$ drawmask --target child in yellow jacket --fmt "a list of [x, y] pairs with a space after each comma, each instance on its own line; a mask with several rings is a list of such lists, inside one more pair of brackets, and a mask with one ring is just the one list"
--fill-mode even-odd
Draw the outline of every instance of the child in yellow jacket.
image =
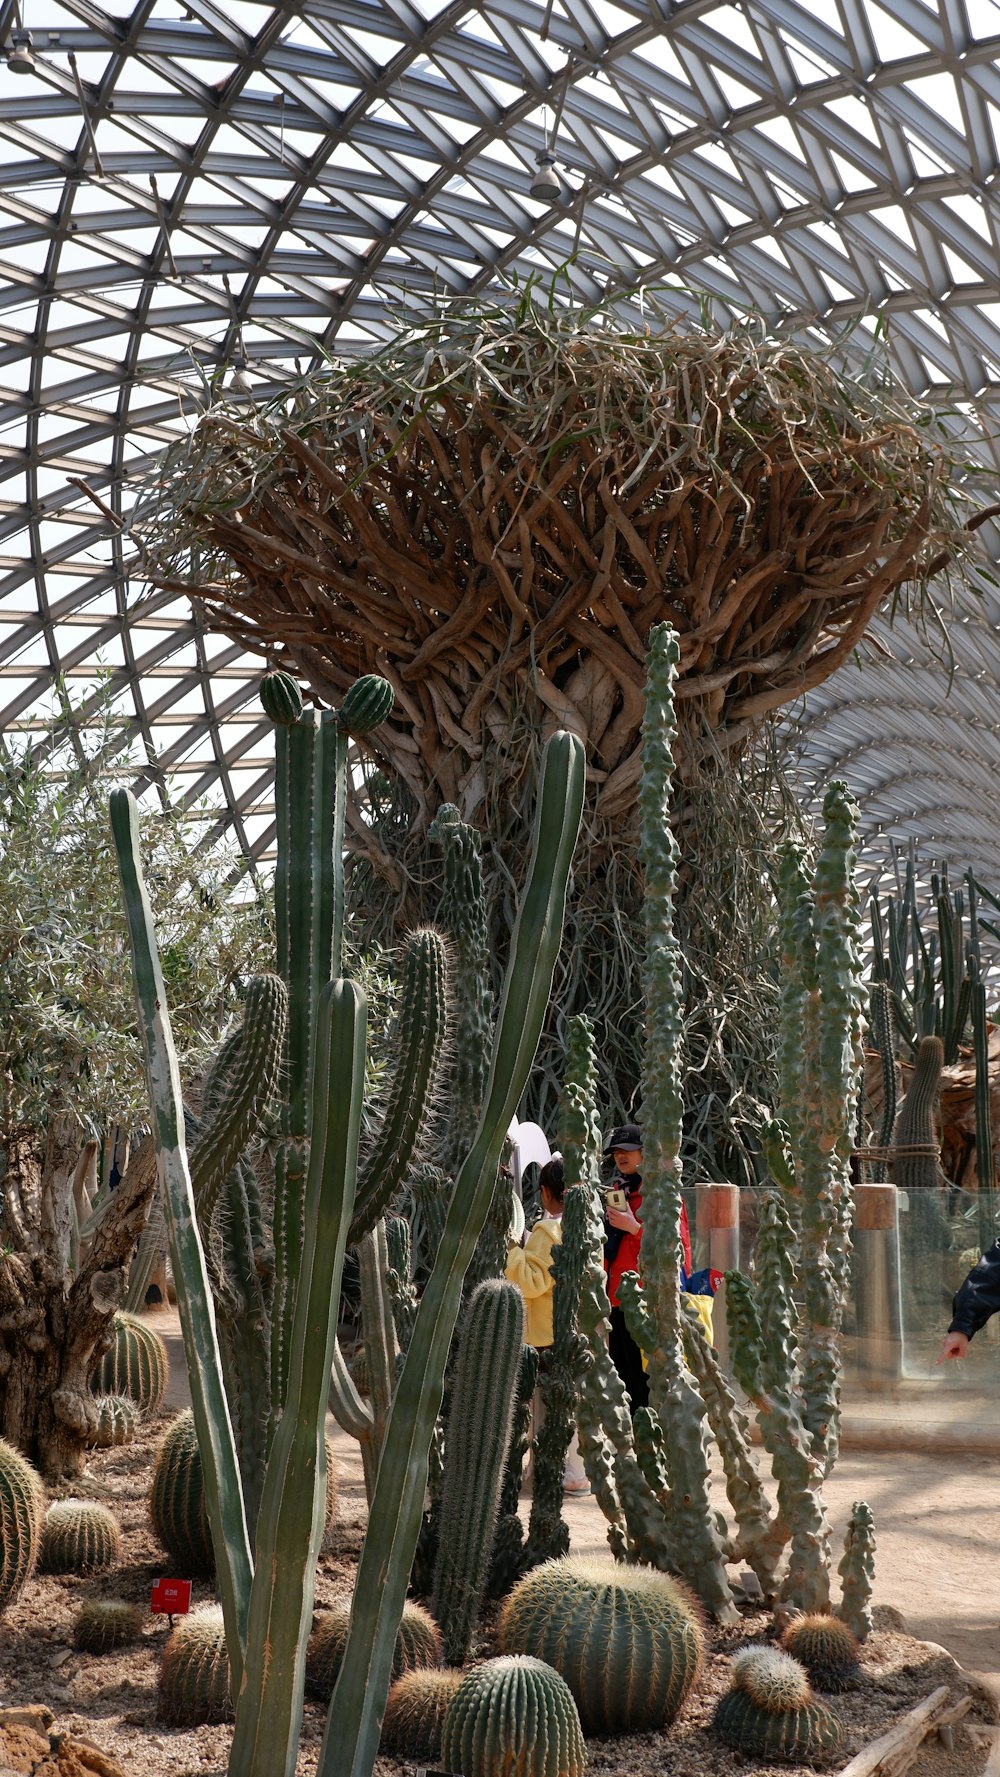
[[[565, 1187], [562, 1156], [556, 1155], [540, 1170], [539, 1189], [544, 1214], [532, 1229], [524, 1246], [510, 1245], [505, 1272], [506, 1278], [518, 1285], [526, 1302], [525, 1342], [538, 1349], [542, 1363], [545, 1351], [553, 1345], [553, 1297], [552, 1254], [554, 1246], [561, 1242], [561, 1224]], [[574, 1432], [566, 1459], [564, 1489], [567, 1494], [583, 1495], [590, 1492]], [[542, 1396], [537, 1389], [532, 1405], [532, 1431], [535, 1436], [541, 1423]]]

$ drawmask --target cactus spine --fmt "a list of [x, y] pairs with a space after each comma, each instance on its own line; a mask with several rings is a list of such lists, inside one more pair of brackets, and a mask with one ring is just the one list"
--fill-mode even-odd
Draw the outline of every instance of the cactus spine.
[[175, 1726], [188, 1726], [229, 1721], [233, 1715], [230, 1662], [222, 1612], [218, 1608], [210, 1607], [182, 1619], [170, 1634], [164, 1651], [159, 1690], [159, 1711], [161, 1718]]
[[90, 1600], [81, 1606], [74, 1623], [74, 1645], [82, 1651], [100, 1654], [139, 1641], [142, 1631], [142, 1619], [139, 1610], [132, 1604], [119, 1600]]
[[139, 1425], [139, 1414], [136, 1402], [124, 1396], [104, 1395], [98, 1397], [95, 1403], [96, 1423], [91, 1439], [92, 1444], [98, 1448], [120, 1447], [134, 1441]]
[[108, 1569], [121, 1559], [122, 1537], [118, 1521], [107, 1507], [95, 1502], [67, 1500], [55, 1502], [49, 1509], [42, 1528], [40, 1555], [40, 1567], [46, 1572], [87, 1574]]
[[646, 1043], [642, 1082], [644, 1130], [641, 1263], [650, 1336], [649, 1359], [650, 1401], [663, 1429], [666, 1472], [671, 1494], [671, 1526], [675, 1560], [706, 1606], [722, 1622], [737, 1620], [709, 1491], [709, 1468], [703, 1403], [684, 1365], [680, 1283], [681, 1146], [683, 1109], [681, 956], [673, 922], [678, 850], [669, 822], [675, 737], [673, 695], [679, 651], [676, 633], [666, 624], [650, 630], [640, 792], [640, 854], [644, 877]]
[[855, 1687], [859, 1676], [858, 1640], [848, 1625], [837, 1616], [822, 1614], [805, 1616], [794, 1621], [783, 1633], [781, 1645], [791, 1656], [805, 1667], [813, 1684], [822, 1691], [842, 1692]]
[[813, 1696], [803, 1666], [779, 1649], [755, 1646], [742, 1651], [733, 1662], [733, 1689], [720, 1700], [713, 1719], [713, 1729], [726, 1743], [742, 1754], [771, 1760], [816, 1765], [828, 1764], [844, 1750], [844, 1728], [837, 1717]]
[[546, 1562], [521, 1580], [503, 1606], [499, 1626], [500, 1646], [505, 1653], [526, 1653], [548, 1662], [564, 1677], [575, 1699], [585, 1734], [648, 1733], [672, 1721], [697, 1682], [704, 1655], [704, 1638], [693, 1596], [669, 1576], [647, 1568], [622, 1566], [609, 1557], [580, 1556]]
[[94, 1391], [101, 1395], [125, 1396], [135, 1401], [143, 1415], [157, 1411], [162, 1401], [168, 1379], [169, 1367], [166, 1349], [160, 1336], [137, 1315], [120, 1312], [114, 1315], [111, 1332], [112, 1344], [96, 1368], [92, 1380]]
[[873, 1516], [867, 1502], [859, 1501], [854, 1504], [846, 1532], [844, 1551], [838, 1570], [842, 1584], [842, 1598], [837, 1614], [851, 1630], [859, 1643], [863, 1643], [872, 1632], [871, 1602], [874, 1578], [876, 1545]]
[[0, 1438], [0, 1613], [17, 1598], [34, 1569], [38, 1555], [45, 1508], [45, 1496], [41, 1478], [30, 1464], [12, 1445]]
[[398, 1757], [421, 1764], [440, 1759], [443, 1722], [448, 1707], [463, 1678], [462, 1671], [450, 1668], [417, 1668], [404, 1674], [394, 1682], [389, 1693], [382, 1730], [382, 1748]]
[[161, 1441], [155, 1461], [150, 1499], [150, 1516], [154, 1532], [165, 1549], [179, 1564], [184, 1574], [194, 1577], [212, 1577], [215, 1565], [199, 1446], [193, 1413], [185, 1409], [168, 1429]]
[[461, 1342], [449, 1413], [440, 1515], [445, 1532], [439, 1540], [431, 1611], [442, 1627], [447, 1663], [460, 1666], [466, 1660], [487, 1581], [524, 1338], [524, 1304], [518, 1286], [499, 1280], [486, 1280], [473, 1293]]
[[[350, 1602], [341, 1600], [319, 1615], [310, 1637], [306, 1665], [308, 1689], [328, 1703], [341, 1665], [350, 1623]], [[406, 1600], [394, 1646], [392, 1666], [393, 1681], [411, 1670], [440, 1667], [443, 1653], [442, 1635], [431, 1613], [414, 1601]]]
[[442, 1733], [442, 1757], [446, 1767], [467, 1777], [501, 1777], [515, 1769], [521, 1777], [581, 1777], [587, 1758], [577, 1711], [570, 1689], [551, 1667], [532, 1657], [512, 1656], [485, 1661], [465, 1676], [447, 1708]]

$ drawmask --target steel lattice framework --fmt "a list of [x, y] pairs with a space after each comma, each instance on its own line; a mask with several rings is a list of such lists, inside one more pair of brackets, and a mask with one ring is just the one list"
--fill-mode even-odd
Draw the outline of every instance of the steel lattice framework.
[[[249, 857], [271, 845], [270, 750], [254, 693], [257, 667], [181, 602], [128, 587], [112, 518], [125, 512], [135, 471], [189, 420], [202, 382], [259, 387], [324, 353], [363, 350], [391, 327], [391, 310], [439, 291], [474, 294], [502, 274], [564, 276], [579, 299], [669, 279], [678, 309], [695, 308], [704, 291], [720, 315], [754, 308], [831, 336], [854, 324], [854, 350], [887, 325], [900, 371], [914, 391], [952, 405], [982, 461], [993, 463], [1000, 406], [1000, 15], [997, 0], [742, 0], [738, 6], [711, 0], [303, 0], [294, 7], [243, 0], [146, 0], [122, 13], [77, 0], [0, 0], [0, 39], [24, 68], [0, 67], [0, 728], [32, 725], [57, 671], [86, 695], [100, 662], [115, 678], [148, 762], [147, 783], [172, 775], [186, 802], [209, 801], [208, 833], [230, 826]], [[954, 673], [937, 641], [906, 631], [879, 638], [892, 654], [843, 671], [792, 718], [792, 743], [806, 780], [843, 768], [860, 793], [872, 832], [919, 835], [996, 883], [1000, 870], [990, 794], [1000, 766], [1000, 599], [986, 587], [963, 598], [949, 627]], [[538, 157], [551, 146], [562, 186], [555, 203], [531, 198]]]

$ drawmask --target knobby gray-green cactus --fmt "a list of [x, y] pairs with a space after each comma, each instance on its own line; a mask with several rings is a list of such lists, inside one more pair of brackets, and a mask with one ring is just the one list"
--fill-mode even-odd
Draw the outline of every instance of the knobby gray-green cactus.
[[[353, 1210], [364, 1062], [364, 1005], [354, 984], [337, 980], [323, 986], [325, 957], [338, 961], [343, 914], [339, 798], [344, 774], [324, 772], [326, 726], [303, 719], [279, 734], [278, 789], [280, 867], [277, 883], [279, 957], [291, 987], [287, 1049], [288, 1096], [276, 1180], [272, 1401], [281, 1408], [273, 1429], [257, 1527], [257, 1569], [253, 1566], [204, 1252], [198, 1235], [166, 995], [139, 860], [134, 805], [125, 791], [112, 798], [112, 819], [123, 882], [169, 1235], [237, 1706], [231, 1770], [250, 1777], [294, 1771], [302, 1709], [304, 1658], [325, 1497], [323, 1423], [333, 1352], [343, 1255]], [[426, 1284], [390, 1413], [360, 1566], [348, 1642], [320, 1756], [319, 1776], [370, 1777], [391, 1670], [392, 1651], [421, 1520], [430, 1447], [464, 1276], [492, 1201], [503, 1142], [534, 1057], [561, 937], [569, 870], [582, 812], [584, 751], [575, 736], [554, 735], [546, 745], [531, 855], [514, 935], [484, 1101], [474, 1140], [458, 1174], [433, 1269]], [[309, 727], [318, 727], [321, 744], [299, 760], [296, 739]], [[312, 815], [332, 802], [334, 810], [322, 845]]]
[[859, 1642], [864, 1642], [872, 1632], [873, 1624], [871, 1603], [874, 1579], [876, 1546], [873, 1516], [867, 1502], [859, 1501], [854, 1504], [847, 1528], [843, 1555], [838, 1570], [842, 1583], [842, 1598], [837, 1614], [850, 1628]]

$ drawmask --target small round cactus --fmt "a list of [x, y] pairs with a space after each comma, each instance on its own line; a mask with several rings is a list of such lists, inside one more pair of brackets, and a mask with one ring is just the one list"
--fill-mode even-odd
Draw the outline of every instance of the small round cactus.
[[302, 715], [303, 703], [301, 691], [295, 679], [288, 673], [278, 669], [269, 671], [262, 677], [259, 688], [260, 701], [268, 718], [277, 725], [290, 727], [295, 725]]
[[829, 1614], [812, 1614], [796, 1619], [783, 1633], [781, 1645], [794, 1658], [803, 1664], [813, 1685], [821, 1691], [842, 1692], [855, 1688], [860, 1675], [859, 1644], [851, 1628], [839, 1618]]
[[80, 1500], [56, 1501], [47, 1512], [42, 1529], [40, 1563], [42, 1570], [49, 1573], [74, 1573], [83, 1575], [108, 1569], [120, 1561], [122, 1550], [122, 1534], [117, 1520], [107, 1507], [97, 1502]]
[[381, 1745], [384, 1750], [402, 1759], [423, 1763], [440, 1759], [443, 1721], [450, 1702], [463, 1678], [463, 1672], [454, 1668], [418, 1668], [399, 1676], [390, 1689], [382, 1728]]
[[743, 1649], [734, 1658], [732, 1664], [732, 1681], [734, 1687], [745, 1692], [758, 1707], [777, 1713], [797, 1708], [810, 1700], [811, 1692], [808, 1676], [803, 1666], [789, 1654], [773, 1646], [754, 1645]]
[[607, 1734], [651, 1731], [673, 1720], [697, 1680], [704, 1654], [704, 1639], [698, 1606], [690, 1593], [673, 1578], [650, 1568], [623, 1566], [608, 1556], [569, 1556], [544, 1563], [525, 1576], [508, 1596], [499, 1621], [499, 1645], [505, 1653], [528, 1653], [552, 1665], [566, 1681], [576, 1701], [585, 1733]]
[[230, 1669], [221, 1607], [213, 1606], [181, 1619], [170, 1635], [164, 1650], [159, 1689], [159, 1712], [161, 1719], [174, 1725], [188, 1726], [233, 1720], [234, 1711], [231, 1698]]
[[[306, 1683], [310, 1693], [326, 1701], [330, 1700], [342, 1661], [350, 1615], [350, 1601], [343, 1598], [318, 1615], [307, 1647], [306, 1668]], [[395, 1644], [392, 1671], [393, 1680], [416, 1667], [440, 1666], [443, 1653], [441, 1635], [437, 1625], [427, 1610], [409, 1599], [405, 1604]]]
[[136, 1402], [126, 1396], [112, 1395], [101, 1395], [96, 1399], [97, 1423], [90, 1440], [91, 1446], [102, 1449], [122, 1446], [132, 1442], [138, 1432], [140, 1413]]
[[74, 1622], [74, 1645], [82, 1651], [99, 1654], [136, 1642], [141, 1636], [142, 1618], [137, 1608], [128, 1602], [113, 1599], [87, 1601], [81, 1607]]
[[353, 735], [362, 735], [368, 733], [386, 719], [393, 707], [394, 695], [392, 688], [386, 680], [378, 675], [368, 674], [360, 678], [348, 689], [337, 715], [338, 725]]
[[845, 1734], [841, 1722], [824, 1704], [814, 1697], [796, 1709], [780, 1712], [760, 1708], [743, 1689], [733, 1689], [720, 1700], [713, 1719], [713, 1729], [725, 1743], [742, 1755], [766, 1760], [820, 1766], [839, 1758], [845, 1747]]
[[44, 1489], [40, 1477], [28, 1461], [11, 1445], [0, 1438], [0, 1612], [17, 1597], [36, 1564], [45, 1509]]
[[166, 1348], [161, 1338], [141, 1317], [120, 1311], [114, 1316], [111, 1345], [95, 1369], [91, 1385], [97, 1394], [126, 1396], [137, 1404], [143, 1415], [157, 1411], [165, 1393], [169, 1370]]
[[515, 1655], [488, 1660], [466, 1674], [447, 1707], [442, 1732], [442, 1761], [445, 1768], [472, 1777], [503, 1777], [515, 1770], [519, 1777], [577, 1777], [585, 1770], [586, 1756], [578, 1712], [570, 1688], [552, 1667], [530, 1656]]
[[214, 1572], [214, 1556], [205, 1502], [202, 1466], [193, 1414], [188, 1408], [169, 1427], [160, 1444], [155, 1463], [150, 1501], [150, 1514], [153, 1530], [161, 1544], [180, 1566], [186, 1577], [210, 1577]]

